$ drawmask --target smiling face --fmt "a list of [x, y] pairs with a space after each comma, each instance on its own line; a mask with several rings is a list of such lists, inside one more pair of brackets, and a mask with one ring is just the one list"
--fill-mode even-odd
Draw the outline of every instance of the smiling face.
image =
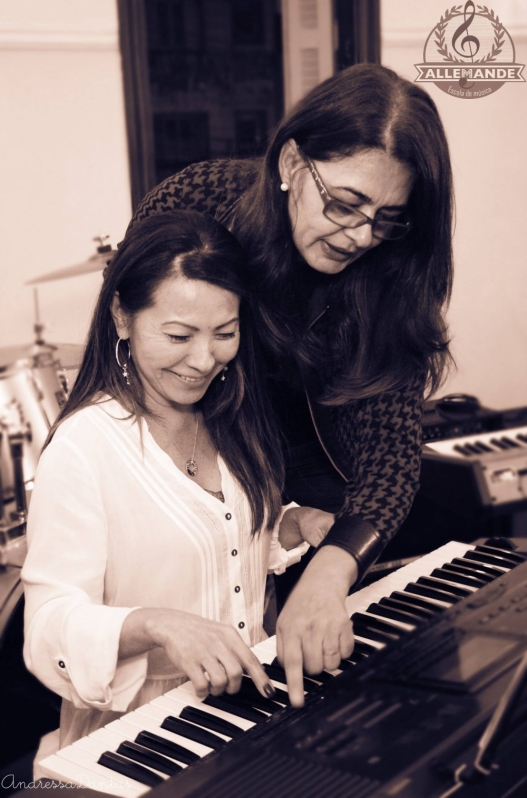
[[112, 311], [118, 335], [129, 340], [132, 359], [144, 389], [146, 406], [153, 412], [161, 412], [167, 408], [186, 410], [203, 397], [212, 381], [237, 354], [239, 343], [239, 298], [234, 293], [200, 280], [192, 280], [178, 274], [165, 279], [154, 292], [152, 305], [129, 318], [120, 306], [118, 295], [114, 297]]
[[[328, 274], [338, 274], [349, 264], [357, 260], [370, 249], [382, 243], [380, 239], [373, 237], [371, 225], [365, 224], [353, 229], [341, 227], [324, 216], [324, 203], [314, 180], [294, 141], [289, 141], [283, 147], [279, 163], [281, 179], [289, 185], [288, 205], [295, 246], [307, 263], [316, 270]], [[396, 221], [405, 210], [413, 185], [413, 175], [409, 169], [383, 150], [369, 149], [338, 160], [313, 162], [330, 196], [358, 209], [371, 218], [384, 218]]]

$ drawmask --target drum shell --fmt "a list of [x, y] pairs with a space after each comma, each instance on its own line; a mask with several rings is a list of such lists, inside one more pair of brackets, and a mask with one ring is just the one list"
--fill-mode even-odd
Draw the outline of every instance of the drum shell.
[[[10, 415], [18, 417], [22, 430], [29, 433], [24, 441], [24, 454], [23, 458], [24, 478], [26, 483], [34, 479], [41, 450], [51, 426], [55, 420], [66, 398], [58, 373], [59, 363], [53, 362], [43, 365], [33, 365], [28, 362], [17, 364], [13, 367], [0, 373], [0, 418], [7, 407], [16, 411]], [[8, 496], [14, 485], [13, 468], [11, 459], [7, 432], [4, 428], [0, 456], [1, 477], [4, 491]]]

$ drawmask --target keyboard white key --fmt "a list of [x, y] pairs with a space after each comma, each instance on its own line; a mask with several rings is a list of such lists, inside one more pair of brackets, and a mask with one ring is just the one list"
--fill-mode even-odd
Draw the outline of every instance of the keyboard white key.
[[119, 798], [138, 798], [148, 792], [149, 788], [145, 785], [141, 785], [136, 782], [129, 782], [118, 774], [114, 774], [105, 769], [103, 774], [100, 770], [93, 769], [90, 764], [85, 763], [81, 766], [76, 762], [69, 759], [60, 752], [48, 757], [40, 763], [43, 775], [47, 778], [79, 786], [85, 787], [113, 795]]
[[80, 769], [86, 774], [82, 777], [81, 784], [90, 788], [109, 792], [115, 795], [125, 795], [131, 798], [137, 798], [146, 792], [149, 788], [145, 785], [130, 779], [122, 774], [114, 773], [106, 767], [97, 764], [92, 754], [83, 750], [76, 743], [58, 751], [57, 757], [77, 766], [77, 775]]

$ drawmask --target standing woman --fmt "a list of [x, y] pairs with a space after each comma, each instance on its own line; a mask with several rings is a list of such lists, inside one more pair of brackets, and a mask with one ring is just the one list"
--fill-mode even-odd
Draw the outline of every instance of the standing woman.
[[278, 653], [287, 670], [291, 699], [301, 702], [301, 665], [311, 672], [336, 668], [350, 627], [343, 603], [350, 587], [360, 580], [405, 519], [418, 487], [421, 444], [421, 414], [424, 389], [437, 389], [449, 354], [443, 311], [451, 290], [451, 174], [448, 147], [437, 109], [426, 92], [380, 65], [356, 65], [335, 75], [309, 93], [278, 126], [263, 161], [216, 161], [189, 166], [154, 189], [139, 206], [132, 222], [178, 207], [191, 207], [210, 214], [229, 226], [249, 254], [252, 281], [259, 298], [255, 308], [261, 337], [268, 352], [267, 374], [285, 439], [286, 489], [289, 498], [336, 514], [334, 523], [289, 598], [277, 622]]

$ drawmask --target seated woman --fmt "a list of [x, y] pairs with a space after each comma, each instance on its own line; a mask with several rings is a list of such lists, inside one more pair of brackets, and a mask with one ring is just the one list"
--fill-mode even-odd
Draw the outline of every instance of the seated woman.
[[298, 512], [293, 522], [284, 520], [279, 534], [283, 467], [274, 429], [267, 416], [251, 321], [246, 312], [246, 258], [233, 236], [216, 222], [195, 212], [178, 211], [150, 218], [131, 229], [107, 271], [91, 326], [86, 352], [76, 384], [49, 437], [39, 465], [28, 523], [29, 553], [22, 573], [26, 597], [25, 660], [30, 671], [62, 697], [60, 748], [190, 679], [199, 696], [239, 690], [244, 668], [263, 695], [273, 695], [273, 686], [250, 648], [266, 637], [263, 626], [266, 573], [280, 573], [289, 562], [297, 562], [307, 546], [298, 532]]

